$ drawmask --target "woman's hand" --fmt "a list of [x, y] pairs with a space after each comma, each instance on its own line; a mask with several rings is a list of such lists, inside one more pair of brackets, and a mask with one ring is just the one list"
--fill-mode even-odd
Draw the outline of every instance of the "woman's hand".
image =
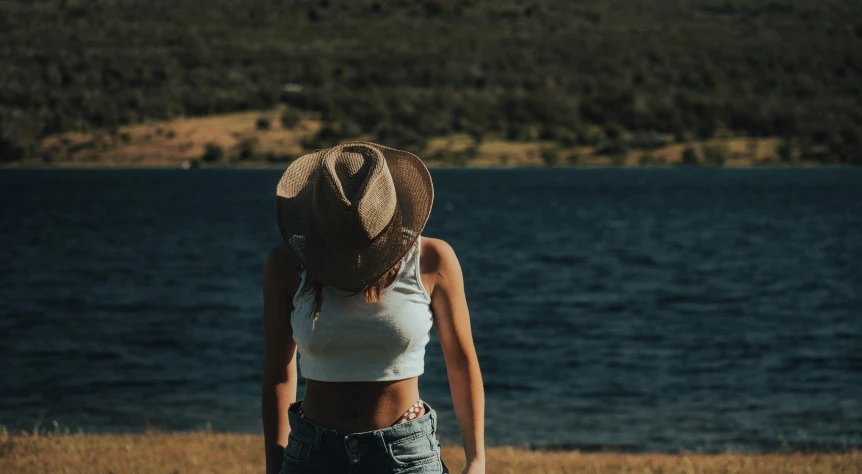
[[486, 470], [485, 469], [485, 465], [484, 461], [475, 461], [471, 463], [468, 463], [462, 472], [462, 474], [485, 474]]

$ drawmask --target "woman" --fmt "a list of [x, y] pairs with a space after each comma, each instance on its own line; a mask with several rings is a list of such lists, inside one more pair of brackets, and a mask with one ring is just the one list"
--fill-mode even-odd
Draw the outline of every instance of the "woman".
[[[445, 473], [436, 436], [437, 413], [418, 397], [418, 376], [424, 371], [424, 353], [432, 323], [443, 350], [452, 396], [467, 461], [466, 474], [484, 473], [484, 392], [472, 338], [460, 264], [450, 246], [441, 240], [419, 237], [430, 213], [434, 193], [428, 170], [416, 155], [367, 142], [352, 142], [300, 157], [287, 168], [277, 188], [277, 219], [284, 243], [272, 249], [265, 262], [263, 279], [266, 358], [262, 395], [262, 408], [268, 473], [296, 474], [301, 473]], [[296, 401], [296, 352], [306, 384], [304, 400]]]

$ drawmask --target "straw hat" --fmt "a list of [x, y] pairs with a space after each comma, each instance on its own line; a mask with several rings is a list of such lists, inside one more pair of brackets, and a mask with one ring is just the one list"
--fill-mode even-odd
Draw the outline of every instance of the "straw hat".
[[358, 289], [375, 282], [403, 258], [421, 233], [429, 217], [433, 199], [433, 188], [429, 172], [420, 159], [411, 153], [368, 142], [350, 142], [302, 156], [289, 165], [277, 186], [277, 221], [283, 240], [294, 252], [303, 268], [312, 276], [326, 285], [347, 289]]

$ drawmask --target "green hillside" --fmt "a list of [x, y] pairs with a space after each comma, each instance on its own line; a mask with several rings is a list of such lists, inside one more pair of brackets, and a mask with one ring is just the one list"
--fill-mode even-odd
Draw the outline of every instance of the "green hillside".
[[475, 140], [542, 141], [592, 147], [609, 154], [664, 147], [676, 142], [733, 136], [782, 138], [781, 156], [826, 163], [862, 163], [862, 2], [851, 0], [525, 0], [519, 1], [307, 0], [0, 0], [0, 161], [31, 159], [45, 153], [41, 138], [62, 132], [104, 129], [183, 116], [199, 116], [278, 107], [320, 117], [325, 125], [303, 145], [311, 149], [364, 133], [393, 146], [424, 148], [429, 137], [466, 133]]

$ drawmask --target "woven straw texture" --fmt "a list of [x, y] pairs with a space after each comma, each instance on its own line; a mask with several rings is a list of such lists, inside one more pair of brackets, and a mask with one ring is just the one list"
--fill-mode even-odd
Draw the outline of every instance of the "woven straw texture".
[[411, 153], [368, 142], [350, 142], [302, 156], [289, 165], [278, 184], [276, 210], [279, 229], [283, 239], [309, 274], [326, 285], [355, 290], [375, 282], [404, 257], [423, 230], [431, 211], [433, 199], [433, 187], [430, 174], [420, 159]]

